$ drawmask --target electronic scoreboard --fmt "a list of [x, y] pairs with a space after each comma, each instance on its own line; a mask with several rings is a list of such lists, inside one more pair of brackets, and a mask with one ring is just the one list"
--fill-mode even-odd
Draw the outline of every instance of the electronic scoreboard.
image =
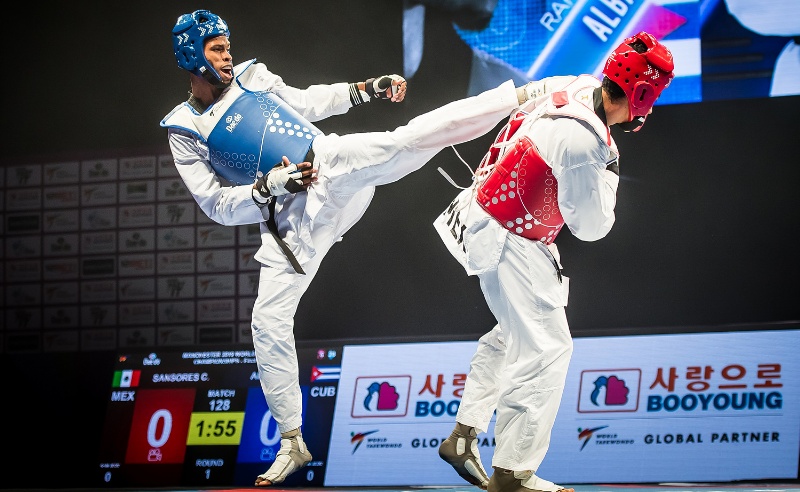
[[[280, 434], [263, 395], [257, 373], [254, 351], [249, 347], [241, 349], [170, 351], [120, 355], [109, 381], [108, 406], [99, 456], [99, 484], [111, 487], [140, 486], [187, 486], [252, 485], [257, 475], [265, 472], [274, 461], [280, 446]], [[341, 367], [342, 345], [298, 349], [300, 383], [303, 399], [303, 436], [314, 459], [304, 469], [289, 476], [283, 484], [290, 486], [323, 486], [336, 395]]]

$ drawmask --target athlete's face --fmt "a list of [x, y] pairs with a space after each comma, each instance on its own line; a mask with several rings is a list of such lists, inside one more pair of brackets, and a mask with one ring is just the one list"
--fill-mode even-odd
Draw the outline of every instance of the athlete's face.
[[223, 83], [230, 83], [233, 78], [233, 70], [232, 57], [230, 51], [230, 43], [227, 36], [221, 35], [216, 37], [208, 39], [205, 43], [204, 54], [206, 59], [213, 68], [219, 73]]

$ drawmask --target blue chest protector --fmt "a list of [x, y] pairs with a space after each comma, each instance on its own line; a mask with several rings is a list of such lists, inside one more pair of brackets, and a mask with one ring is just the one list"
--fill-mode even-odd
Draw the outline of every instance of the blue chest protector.
[[272, 91], [250, 91], [238, 86], [231, 86], [220, 99], [202, 113], [198, 113], [186, 102], [179, 105], [162, 120], [161, 126], [181, 129], [196, 135], [208, 145], [210, 163], [216, 174], [236, 185], [254, 183], [260, 174], [266, 174], [286, 156], [294, 163], [303, 162], [315, 137], [323, 133]]
[[256, 179], [259, 172], [265, 174], [276, 165], [282, 162], [282, 156], [286, 156], [294, 163], [303, 162], [315, 137], [322, 132], [275, 94], [268, 91], [262, 92], [243, 92], [230, 106], [220, 118], [207, 138], [210, 162], [215, 171], [222, 177], [235, 184], [253, 183]]

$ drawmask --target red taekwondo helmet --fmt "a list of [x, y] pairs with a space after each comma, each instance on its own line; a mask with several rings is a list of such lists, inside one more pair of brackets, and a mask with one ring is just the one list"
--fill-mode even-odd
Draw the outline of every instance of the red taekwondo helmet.
[[188, 14], [184, 14], [179, 17], [172, 31], [174, 53], [179, 67], [197, 75], [209, 78], [212, 83], [221, 83], [221, 76], [206, 59], [204, 53], [204, 41], [209, 38], [222, 35], [230, 37], [230, 32], [226, 22], [218, 16], [207, 10], [198, 10]]
[[674, 76], [674, 65], [672, 53], [652, 35], [643, 31], [635, 35], [627, 38], [611, 53], [602, 72], [622, 88], [628, 98], [630, 113], [630, 122], [637, 118], [641, 123], [632, 131], [638, 131], [658, 98], [664, 89], [668, 87]]

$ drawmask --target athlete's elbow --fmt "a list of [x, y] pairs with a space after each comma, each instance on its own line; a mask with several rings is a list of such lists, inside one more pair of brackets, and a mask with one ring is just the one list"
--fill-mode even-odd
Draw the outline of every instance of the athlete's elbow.
[[591, 242], [599, 240], [607, 236], [613, 225], [613, 221], [599, 225], [601, 226], [592, 227], [585, 225], [577, 226], [568, 224], [571, 233], [577, 238], [582, 241]]

